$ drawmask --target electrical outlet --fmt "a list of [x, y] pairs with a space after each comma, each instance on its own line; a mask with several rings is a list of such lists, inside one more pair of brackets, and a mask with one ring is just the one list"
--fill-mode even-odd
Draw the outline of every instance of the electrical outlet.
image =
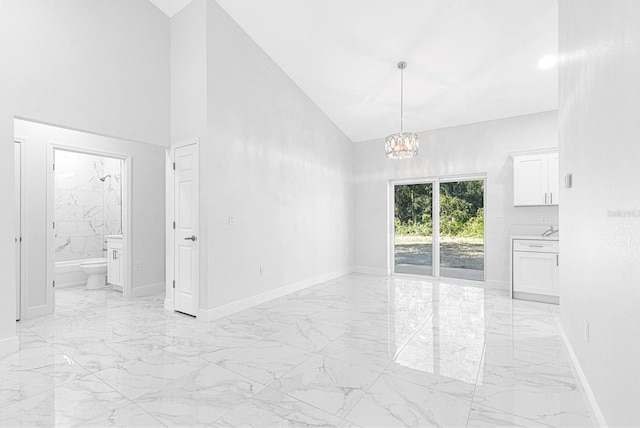
[[260, 266], [259, 270], [260, 274], [261, 275], [265, 275], [265, 268], [264, 266]]
[[495, 222], [498, 224], [505, 224], [506, 222], [506, 217], [504, 216], [496, 216], [495, 218]]
[[540, 221], [542, 224], [546, 224], [547, 222], [547, 216], [542, 216], [540, 217]]
[[235, 225], [236, 223], [236, 221], [235, 216], [231, 215], [230, 214], [228, 218], [229, 224], [230, 225]]
[[587, 344], [590, 342], [590, 338], [589, 323], [586, 319], [584, 322], [584, 339]]
[[137, 271], [141, 271], [142, 269], [142, 265], [141, 261], [137, 261], [136, 263], [135, 261], [135, 270]]
[[504, 266], [508, 266], [509, 264], [509, 262], [507, 258], [503, 259], [503, 264]]

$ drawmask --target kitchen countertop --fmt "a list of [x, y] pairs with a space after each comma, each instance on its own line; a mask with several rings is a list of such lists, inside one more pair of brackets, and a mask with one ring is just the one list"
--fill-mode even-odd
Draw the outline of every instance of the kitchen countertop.
[[540, 235], [511, 235], [511, 239], [519, 239], [536, 240], [557, 241], [559, 241], [559, 234], [555, 234], [549, 237], [543, 237]]

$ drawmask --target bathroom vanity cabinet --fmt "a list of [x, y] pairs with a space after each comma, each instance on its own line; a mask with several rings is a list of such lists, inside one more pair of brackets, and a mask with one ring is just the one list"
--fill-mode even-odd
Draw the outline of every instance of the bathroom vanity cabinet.
[[124, 280], [124, 249], [122, 235], [112, 235], [107, 237], [107, 282], [113, 286], [114, 290], [122, 291], [122, 288]]
[[558, 240], [553, 238], [547, 239], [539, 237], [512, 237], [512, 297], [521, 299], [538, 301], [548, 303], [559, 303], [559, 263]]

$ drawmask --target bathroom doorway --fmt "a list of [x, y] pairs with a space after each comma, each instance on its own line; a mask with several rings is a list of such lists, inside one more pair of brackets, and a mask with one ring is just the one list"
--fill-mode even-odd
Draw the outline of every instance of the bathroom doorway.
[[[115, 154], [49, 143], [47, 160], [50, 166], [49, 171], [47, 207], [49, 221], [48, 258], [48, 274], [56, 290], [83, 286], [89, 291], [115, 290], [123, 293], [125, 299], [130, 297], [130, 269], [127, 255], [128, 239], [128, 190], [127, 181], [128, 159]], [[54, 292], [55, 309], [72, 307], [72, 302], [56, 301]]]
[[[54, 149], [53, 157], [54, 163], [54, 250], [55, 268], [54, 279], [57, 290], [87, 285], [87, 273], [83, 271], [82, 266], [92, 262], [92, 270], [101, 271], [101, 265], [104, 269], [116, 267], [117, 272], [110, 270], [108, 283], [115, 291], [123, 292], [120, 271], [121, 264], [112, 262], [122, 259], [117, 256], [122, 253], [111, 248], [122, 242], [122, 159], [61, 149]], [[96, 285], [105, 279], [99, 278], [101, 272], [96, 272]]]

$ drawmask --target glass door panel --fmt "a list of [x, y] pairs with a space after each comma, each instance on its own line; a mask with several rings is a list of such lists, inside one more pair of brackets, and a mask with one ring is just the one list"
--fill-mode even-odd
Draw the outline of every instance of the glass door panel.
[[439, 201], [440, 209], [439, 222], [440, 276], [444, 277], [471, 280], [484, 281], [484, 180], [441, 182], [439, 186]]
[[433, 196], [434, 183], [421, 183], [423, 184], [394, 185], [394, 247], [395, 273], [401, 273], [416, 274], [433, 276], [433, 235], [432, 231], [433, 223], [432, 218]]

